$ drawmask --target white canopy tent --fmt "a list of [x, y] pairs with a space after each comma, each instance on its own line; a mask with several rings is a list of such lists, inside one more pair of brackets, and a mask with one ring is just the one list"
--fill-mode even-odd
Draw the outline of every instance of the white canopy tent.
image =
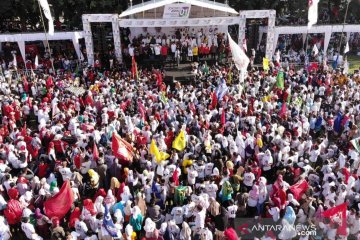
[[80, 60], [81, 52], [79, 44], [79, 39], [83, 38], [83, 32], [81, 31], [77, 31], [73, 32], [55, 32], [54, 35], [47, 35], [46, 37], [45, 33], [32, 33], [10, 34], [1, 34], [0, 37], [0, 43], [3, 42], [17, 42], [23, 59], [25, 62], [25, 42], [38, 41], [44, 41], [49, 40], [47, 41], [64, 40], [72, 40], [77, 56]]

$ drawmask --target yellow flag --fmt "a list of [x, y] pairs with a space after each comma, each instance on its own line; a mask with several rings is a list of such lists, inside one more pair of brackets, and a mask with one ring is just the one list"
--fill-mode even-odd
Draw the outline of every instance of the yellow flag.
[[165, 160], [171, 156], [168, 153], [164, 152], [160, 152], [157, 146], [156, 145], [154, 138], [151, 142], [150, 148], [149, 150], [150, 154], [154, 155], [157, 162], [158, 163], [159, 163], [164, 160]]
[[172, 146], [175, 150], [176, 149], [180, 151], [183, 151], [186, 147], [186, 143], [185, 134], [183, 130], [181, 130], [179, 134], [175, 139], [172, 144]]
[[269, 59], [265, 58], [263, 58], [263, 67], [264, 71], [268, 71], [269, 69]]

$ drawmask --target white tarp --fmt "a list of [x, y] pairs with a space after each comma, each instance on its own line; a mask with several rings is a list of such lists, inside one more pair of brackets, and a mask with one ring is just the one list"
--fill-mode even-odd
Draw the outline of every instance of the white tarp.
[[191, 8], [191, 4], [186, 4], [180, 3], [178, 4], [169, 4], [164, 7], [164, 11], [163, 16], [164, 19], [184, 19], [189, 18]]
[[[25, 62], [25, 42], [38, 41], [44, 41], [44, 44], [46, 44], [46, 38], [45, 33], [26, 33], [24, 34], [0, 34], [0, 43], [3, 42], [17, 42], [18, 45], [23, 59], [24, 59]], [[54, 35], [48, 35], [47, 37], [49, 41], [62, 40], [72, 40], [74, 45], [75, 50], [77, 54], [78, 58], [80, 58], [80, 52], [79, 39], [83, 38], [83, 32], [81, 31], [78, 31], [74, 32], [55, 32]], [[51, 43], [50, 46], [51, 48]]]

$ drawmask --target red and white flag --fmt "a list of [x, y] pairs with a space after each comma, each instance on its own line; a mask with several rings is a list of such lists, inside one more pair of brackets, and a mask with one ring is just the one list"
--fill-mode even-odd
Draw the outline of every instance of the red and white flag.
[[347, 234], [347, 230], [346, 232], [347, 226], [346, 221], [347, 219], [346, 214], [347, 208], [347, 204], [346, 202], [342, 204], [335, 207], [331, 208], [327, 210], [322, 213], [323, 217], [328, 218], [330, 219], [332, 223], [337, 223], [338, 225], [337, 231], [337, 235], [342, 235], [346, 236]]
[[112, 149], [114, 156], [126, 162], [131, 163], [133, 159], [132, 150], [132, 146], [124, 140], [117, 134], [113, 132], [112, 137]]
[[308, 29], [310, 29], [313, 25], [317, 23], [318, 17], [318, 6], [319, 0], [309, 0], [308, 3], [309, 7], [308, 12]]

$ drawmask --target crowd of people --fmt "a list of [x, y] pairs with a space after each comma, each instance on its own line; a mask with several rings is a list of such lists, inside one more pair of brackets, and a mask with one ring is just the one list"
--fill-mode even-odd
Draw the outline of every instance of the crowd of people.
[[216, 28], [208, 30], [200, 29], [199, 30], [182, 28], [177, 30], [172, 34], [159, 33], [154, 35], [149, 33], [134, 36], [127, 46], [123, 48], [123, 55], [130, 58], [134, 56], [141, 61], [145, 59], [170, 60], [178, 59], [182, 62], [198, 62], [199, 59], [206, 60], [225, 59], [229, 54], [229, 48], [226, 47], [226, 37], [225, 33], [220, 33]]
[[[66, 75], [46, 74], [2, 76], [0, 83], [1, 96], [0, 137], [0, 223], [0, 239], [148, 239], [181, 240], [200, 239], [204, 240], [239, 239], [310, 239], [310, 235], [299, 231], [306, 226], [313, 226], [317, 235], [329, 239], [358, 239], [360, 235], [360, 176], [358, 131], [360, 114], [360, 76], [358, 72], [349, 75], [325, 65], [298, 71], [288, 66], [286, 70], [276, 57], [267, 71], [251, 68], [243, 75], [231, 64], [208, 65], [205, 61], [195, 65], [193, 81], [183, 84], [176, 82], [166, 85], [162, 80], [166, 73], [159, 69], [142, 69], [140, 64], [136, 72], [119, 65], [105, 71], [95, 66], [77, 72], [69, 70]], [[249, 224], [260, 225], [266, 220], [271, 220], [271, 225], [283, 227], [254, 231]]]

